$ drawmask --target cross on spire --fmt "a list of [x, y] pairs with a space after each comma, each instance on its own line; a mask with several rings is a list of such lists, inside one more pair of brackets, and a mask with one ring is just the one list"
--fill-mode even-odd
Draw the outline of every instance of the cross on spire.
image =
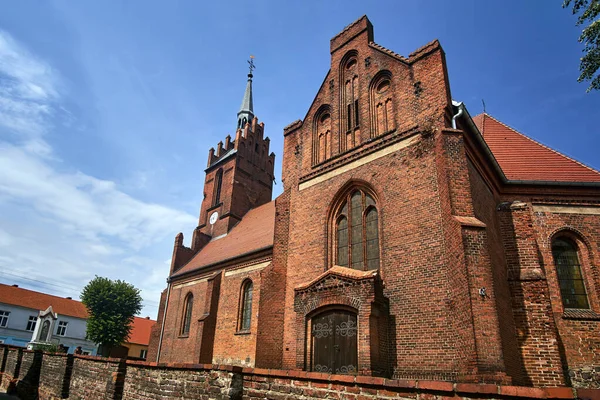
[[249, 65], [249, 77], [252, 77], [252, 73], [255, 68], [256, 68], [253, 61], [254, 60], [254, 56], [252, 55], [250, 55], [250, 59], [247, 61]]

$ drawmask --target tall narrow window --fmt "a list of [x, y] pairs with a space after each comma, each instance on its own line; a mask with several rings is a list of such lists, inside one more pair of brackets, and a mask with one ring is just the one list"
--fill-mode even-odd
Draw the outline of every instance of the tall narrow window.
[[359, 126], [359, 112], [358, 101], [357, 98], [354, 102], [354, 113], [355, 115], [354, 126], [357, 127]]
[[346, 216], [341, 216], [338, 221], [337, 226], [337, 264], [341, 266], [348, 266], [348, 222]]
[[222, 177], [223, 173], [222, 169], [220, 169], [215, 173], [214, 184], [215, 191], [214, 193], [213, 206], [218, 204], [220, 203], [220, 199], [222, 182]]
[[378, 214], [375, 202], [372, 196], [362, 190], [355, 190], [346, 196], [336, 216], [335, 223], [335, 265], [348, 266], [354, 269], [363, 270], [373, 270], [379, 268], [379, 259]]
[[366, 252], [367, 270], [379, 269], [379, 252], [378, 229], [378, 219], [377, 210], [373, 207], [368, 209], [366, 213], [365, 223], [366, 227]]
[[187, 295], [185, 302], [184, 307], [183, 319], [181, 329], [181, 335], [187, 335], [189, 334], [192, 316], [193, 304], [193, 296], [191, 293]]
[[242, 295], [241, 299], [240, 310], [239, 331], [249, 331], [251, 324], [252, 304], [253, 286], [252, 281], [248, 280], [243, 284], [242, 291]]
[[565, 308], [585, 309], [589, 309], [589, 305], [579, 259], [576, 245], [568, 239], [559, 238], [552, 241], [552, 251], [557, 272], [562, 300]]

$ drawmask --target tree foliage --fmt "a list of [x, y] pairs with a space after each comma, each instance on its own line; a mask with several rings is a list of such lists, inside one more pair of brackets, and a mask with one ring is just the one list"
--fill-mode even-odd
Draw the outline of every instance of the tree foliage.
[[80, 298], [88, 310], [89, 316], [87, 323], [87, 338], [108, 348], [119, 345], [126, 341], [132, 328], [135, 314], [140, 313], [142, 300], [139, 289], [128, 283], [120, 280], [115, 281], [97, 276], [86, 285], [81, 294]]
[[578, 15], [577, 26], [590, 22], [588, 26], [584, 28], [579, 38], [579, 42], [584, 43], [584, 47], [583, 52], [586, 54], [581, 58], [580, 69], [580, 75], [577, 82], [588, 81], [592, 81], [586, 92], [600, 89], [600, 74], [597, 73], [600, 67], [600, 0], [564, 0], [563, 5], [564, 8], [569, 7], [573, 2], [572, 14]]

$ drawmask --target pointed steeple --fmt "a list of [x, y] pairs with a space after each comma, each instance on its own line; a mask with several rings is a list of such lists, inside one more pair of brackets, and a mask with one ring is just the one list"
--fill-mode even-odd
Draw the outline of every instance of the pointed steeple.
[[237, 114], [238, 123], [237, 128], [242, 130], [246, 124], [246, 123], [251, 122], [254, 117], [253, 108], [252, 85], [252, 80], [253, 76], [252, 72], [255, 67], [253, 61], [254, 56], [250, 56], [249, 65], [249, 71], [248, 78], [246, 87], [240, 110]]

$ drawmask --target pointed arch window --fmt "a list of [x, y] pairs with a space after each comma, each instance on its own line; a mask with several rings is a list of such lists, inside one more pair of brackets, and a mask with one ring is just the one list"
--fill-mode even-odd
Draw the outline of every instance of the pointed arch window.
[[362, 190], [356, 190], [349, 193], [344, 200], [335, 218], [335, 264], [361, 270], [374, 270], [379, 268], [380, 252], [379, 248], [378, 223], [378, 213], [375, 201], [371, 195]]
[[193, 296], [190, 292], [185, 299], [184, 306], [182, 323], [181, 330], [181, 335], [188, 335], [190, 330], [192, 314], [193, 306]]
[[223, 171], [224, 170], [220, 169], [215, 173], [214, 186], [215, 190], [214, 194], [213, 205], [214, 206], [220, 203], [221, 190], [222, 184], [222, 179]]
[[242, 286], [238, 327], [238, 331], [249, 331], [251, 326], [252, 304], [253, 288], [253, 284], [251, 280], [246, 280]]
[[552, 251], [555, 265], [557, 272], [560, 289], [563, 305], [565, 308], [578, 309], [590, 309], [580, 263], [576, 244], [572, 241], [566, 238], [557, 238], [552, 241]]

